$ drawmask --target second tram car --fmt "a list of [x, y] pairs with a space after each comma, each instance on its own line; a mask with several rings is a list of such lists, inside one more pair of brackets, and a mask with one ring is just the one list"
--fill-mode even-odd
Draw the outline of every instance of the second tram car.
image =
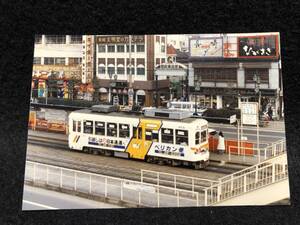
[[84, 109], [72, 112], [69, 116], [69, 146], [71, 149], [121, 157], [139, 159], [154, 163], [164, 162], [174, 166], [179, 165], [193, 166], [196, 169], [205, 168], [209, 162], [208, 139], [208, 124], [206, 120], [197, 118], [185, 118], [176, 120], [167, 118], [153, 118], [142, 115], [134, 115], [122, 112], [114, 112], [104, 113], [94, 112], [90, 109]]

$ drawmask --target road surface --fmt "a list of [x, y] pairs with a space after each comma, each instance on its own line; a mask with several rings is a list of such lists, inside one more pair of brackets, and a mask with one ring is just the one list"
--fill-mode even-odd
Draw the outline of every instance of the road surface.
[[77, 209], [100, 208], [122, 208], [119, 206], [91, 200], [79, 197], [66, 194], [35, 187], [24, 185], [23, 201], [22, 210], [47, 210], [70, 209]]

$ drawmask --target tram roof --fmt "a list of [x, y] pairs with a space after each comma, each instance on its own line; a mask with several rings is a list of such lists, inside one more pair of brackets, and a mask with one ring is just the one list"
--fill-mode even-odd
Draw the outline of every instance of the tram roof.
[[180, 119], [173, 119], [162, 117], [153, 117], [145, 116], [145, 115], [141, 113], [125, 112], [110, 112], [106, 113], [102, 112], [95, 112], [90, 109], [83, 109], [79, 110], [73, 111], [73, 113], [85, 114], [94, 115], [102, 115], [106, 116], [119, 117], [142, 118], [162, 120], [169, 121], [174, 121], [174, 122], [178, 121], [186, 123], [191, 123], [194, 121], [199, 120], [203, 120], [204, 122], [204, 119], [199, 118], [195, 118], [191, 117]]

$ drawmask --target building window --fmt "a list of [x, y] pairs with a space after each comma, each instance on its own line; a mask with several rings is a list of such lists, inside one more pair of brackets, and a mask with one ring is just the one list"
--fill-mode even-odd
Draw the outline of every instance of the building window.
[[69, 65], [77, 65], [81, 63], [81, 58], [69, 58]]
[[162, 58], [161, 61], [162, 64], [165, 63], [165, 58]]
[[161, 142], [164, 143], [166, 143], [173, 144], [174, 140], [173, 142], [173, 129], [162, 128], [161, 138], [162, 138]]
[[[133, 66], [131, 69], [131, 74], [134, 75], [135, 73], [135, 69]], [[128, 65], [127, 69], [127, 73], [129, 76], [130, 72], [130, 68]]]
[[260, 82], [263, 83], [269, 83], [269, 70], [268, 68], [264, 68], [254, 69], [255, 68], [247, 69], [246, 67], [245, 72], [245, 79], [246, 83], [255, 83], [255, 81], [253, 79], [254, 75], [256, 75], [260, 77]]
[[107, 136], [117, 137], [117, 124], [115, 123], [107, 123]]
[[36, 65], [41, 65], [41, 57], [34, 57], [33, 64]]
[[124, 138], [130, 137], [129, 136], [130, 131], [129, 129], [129, 125], [127, 124], [119, 124], [119, 137]]
[[115, 45], [108, 45], [107, 48], [108, 48], [108, 52], [115, 52]]
[[188, 145], [188, 131], [186, 130], [177, 130], [176, 128], [176, 144], [183, 145]]
[[[131, 45], [131, 52], [134, 52], [134, 45]], [[126, 45], [126, 51], [129, 52], [129, 45]]]
[[125, 72], [125, 71], [124, 67], [117, 67], [117, 74], [124, 74]]
[[66, 36], [64, 35], [47, 35], [45, 36], [46, 40], [46, 44], [66, 44]]
[[117, 52], [124, 52], [125, 50], [125, 49], [124, 45], [117, 45]]
[[115, 67], [113, 66], [108, 66], [108, 74], [115, 74]]
[[82, 35], [70, 35], [70, 44], [82, 44]]
[[65, 58], [55, 58], [54, 64], [57, 65], [65, 65]]
[[160, 59], [158, 58], [156, 58], [156, 65], [159, 65], [160, 63]]
[[83, 132], [88, 134], [92, 134], [93, 132], [93, 121], [84, 121], [84, 125]]
[[98, 68], [98, 73], [101, 74], [105, 74], [106, 70], [104, 65], [102, 64], [103, 65], [99, 65]]
[[194, 71], [195, 76], [195, 80], [198, 80], [201, 76], [201, 80], [203, 81], [214, 82], [236, 82], [237, 80], [237, 70], [234, 68], [195, 68]]
[[161, 52], [164, 53], [165, 53], [166, 47], [165, 49], [165, 45], [161, 45]]
[[106, 52], [106, 46], [104, 45], [98, 45], [98, 52]]
[[35, 35], [35, 44], [41, 44], [42, 42], [42, 35]]
[[100, 122], [96, 121], [95, 124], [95, 135], [105, 135], [105, 122]]
[[138, 45], [136, 46], [137, 48], [137, 52], [144, 52], [145, 50], [145, 46], [143, 45]]
[[137, 75], [145, 75], [145, 68], [143, 67], [138, 67], [137, 70]]
[[44, 60], [44, 64], [47, 65], [54, 65], [54, 58], [52, 57], [45, 57]]

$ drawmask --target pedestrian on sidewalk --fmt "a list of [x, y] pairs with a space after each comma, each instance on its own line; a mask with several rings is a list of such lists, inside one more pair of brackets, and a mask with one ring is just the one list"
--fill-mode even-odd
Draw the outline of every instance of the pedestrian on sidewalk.
[[268, 114], [270, 120], [273, 121], [272, 114], [273, 116], [273, 111], [271, 106], [269, 106], [267, 114]]
[[224, 136], [221, 130], [219, 133], [218, 143], [217, 148], [218, 154], [224, 154], [225, 152], [225, 141]]

